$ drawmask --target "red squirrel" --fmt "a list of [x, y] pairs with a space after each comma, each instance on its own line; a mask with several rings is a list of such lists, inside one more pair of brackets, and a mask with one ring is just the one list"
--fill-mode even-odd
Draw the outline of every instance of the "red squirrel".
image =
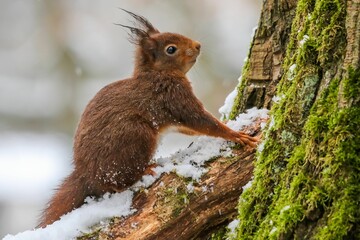
[[100, 90], [88, 104], [83, 113], [74, 137], [73, 158], [74, 170], [62, 183], [44, 211], [39, 227], [44, 227], [51, 224], [65, 214], [82, 205], [87, 196], [99, 197], [108, 192], [121, 192], [141, 179], [147, 169], [156, 149], [160, 134], [169, 127], [174, 127], [183, 133], [191, 135], [204, 135], [219, 137], [245, 145], [256, 146], [257, 139], [242, 132], [233, 131], [205, 110], [201, 102], [196, 98], [186, 74], [195, 63], [200, 52], [201, 44], [177, 33], [160, 32], [145, 18], [128, 11], [124, 10], [134, 18], [136, 27], [117, 24], [129, 30], [130, 40], [136, 45], [135, 66], [132, 77], [111, 83]]

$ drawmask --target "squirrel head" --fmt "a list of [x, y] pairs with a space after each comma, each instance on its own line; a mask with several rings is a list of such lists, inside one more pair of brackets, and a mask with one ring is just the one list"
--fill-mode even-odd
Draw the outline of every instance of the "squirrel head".
[[164, 71], [179, 71], [186, 74], [194, 64], [200, 52], [200, 43], [184, 36], [179, 34], [166, 32], [162, 33], [158, 30], [145, 18], [123, 9], [121, 9], [130, 15], [135, 19], [133, 27], [120, 24], [117, 24], [130, 30], [129, 36], [131, 42], [137, 45], [137, 49], [135, 59], [135, 71], [147, 71], [151, 70]]

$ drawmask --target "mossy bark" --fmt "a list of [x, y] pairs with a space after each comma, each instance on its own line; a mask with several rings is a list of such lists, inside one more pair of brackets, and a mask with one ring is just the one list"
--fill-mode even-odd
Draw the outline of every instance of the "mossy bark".
[[[270, 74], [265, 95], [261, 93], [268, 100], [253, 105], [266, 107], [271, 106], [271, 119], [264, 134], [264, 138], [255, 166], [253, 186], [243, 193], [239, 202], [239, 217], [240, 223], [237, 229], [237, 239], [360, 239], [360, 54], [360, 1], [332, 0], [300, 0], [289, 2], [296, 5], [296, 11], [294, 15], [279, 11], [270, 11], [291, 23], [291, 33], [278, 44], [286, 47], [285, 57], [279, 71], [271, 68], [270, 72], [278, 72], [279, 81]], [[257, 71], [255, 61], [251, 59], [258, 32], [249, 55], [249, 61], [245, 69], [237, 100], [231, 116], [235, 116], [247, 106], [251, 99], [259, 99], [259, 95], [250, 97], [251, 86], [258, 79], [251, 79], [251, 71]], [[265, 0], [263, 11], [286, 3], [288, 1]], [[266, 18], [267, 14], [262, 14], [261, 22], [268, 22], [277, 17]], [[269, 97], [276, 99], [271, 105]], [[274, 46], [278, 39], [274, 38]]]

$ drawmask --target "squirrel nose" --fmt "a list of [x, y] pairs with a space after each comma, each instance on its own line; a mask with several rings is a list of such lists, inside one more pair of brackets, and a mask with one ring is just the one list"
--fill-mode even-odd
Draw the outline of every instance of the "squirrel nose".
[[194, 46], [199, 52], [201, 48], [201, 46], [200, 42], [195, 41], [197, 42], [194, 43]]

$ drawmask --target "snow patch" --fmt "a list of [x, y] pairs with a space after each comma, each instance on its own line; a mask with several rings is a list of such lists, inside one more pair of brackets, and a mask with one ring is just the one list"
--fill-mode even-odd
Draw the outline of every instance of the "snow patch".
[[238, 131], [246, 126], [248, 126], [252, 124], [256, 119], [261, 118], [267, 118], [269, 110], [265, 109], [258, 109], [255, 107], [247, 110], [246, 109], [246, 113], [242, 114], [241, 114], [237, 117], [235, 121], [231, 121], [231, 120], [227, 122], [227, 126], [234, 130], [236, 130]]
[[289, 70], [287, 76], [288, 80], [291, 81], [294, 79], [295, 75], [295, 70], [297, 65], [296, 64], [292, 64], [289, 68]]
[[265, 141], [263, 141], [258, 145], [257, 150], [260, 154], [264, 149], [265, 143]]
[[241, 83], [241, 77], [240, 75], [239, 82], [239, 83], [235, 88], [226, 98], [223, 106], [219, 108], [219, 112], [221, 115], [221, 119], [228, 119], [231, 111], [233, 107], [235, 100], [235, 99], [238, 94], [238, 87]]
[[284, 212], [289, 210], [290, 209], [290, 205], [288, 205], [284, 207], [280, 210], [280, 214], [284, 213]]
[[279, 96], [277, 96], [275, 95], [272, 99], [273, 102], [277, 104], [283, 99], [285, 95], [283, 94]]
[[303, 47], [303, 44], [307, 42], [309, 40], [309, 36], [308, 35], [304, 35], [302, 41], [301, 39], [299, 43], [301, 47], [302, 45]]
[[244, 191], [252, 186], [253, 180], [250, 180], [249, 182], [242, 187], [243, 191]]
[[255, 35], [258, 28], [258, 26], [254, 26], [256, 27], [253, 27], [251, 37], [253, 38]]
[[101, 199], [95, 200], [87, 198], [87, 202], [80, 208], [74, 210], [66, 215], [62, 216], [60, 220], [53, 223], [45, 228], [41, 228], [31, 231], [25, 231], [14, 236], [8, 235], [2, 240], [32, 240], [55, 239], [59, 240], [62, 239], [71, 239], [78, 235], [89, 231], [88, 227], [100, 222], [105, 221], [109, 218], [115, 216], [126, 216], [135, 212], [137, 210], [131, 208], [133, 192], [129, 190], [124, 191], [124, 192], [112, 194], [105, 194]]
[[270, 232], [270, 235], [273, 235], [277, 230], [276, 226], [275, 228], [274, 226]]
[[289, 71], [292, 73], [295, 71], [296, 65], [295, 63], [289, 67]]
[[271, 116], [269, 126], [268, 128], [269, 130], [273, 128], [275, 124], [275, 120], [273, 116]]
[[193, 182], [190, 182], [187, 186], [187, 191], [190, 193], [192, 193], [194, 190]]
[[290, 73], [291, 72], [295, 72], [294, 71], [297, 65], [296, 64], [292, 64], [289, 68]]
[[240, 221], [241, 220], [236, 219], [232, 221], [228, 224], [227, 229], [228, 227], [229, 231], [227, 234], [228, 235], [226, 239], [228, 240], [233, 239], [236, 235], [236, 227], [239, 225]]

